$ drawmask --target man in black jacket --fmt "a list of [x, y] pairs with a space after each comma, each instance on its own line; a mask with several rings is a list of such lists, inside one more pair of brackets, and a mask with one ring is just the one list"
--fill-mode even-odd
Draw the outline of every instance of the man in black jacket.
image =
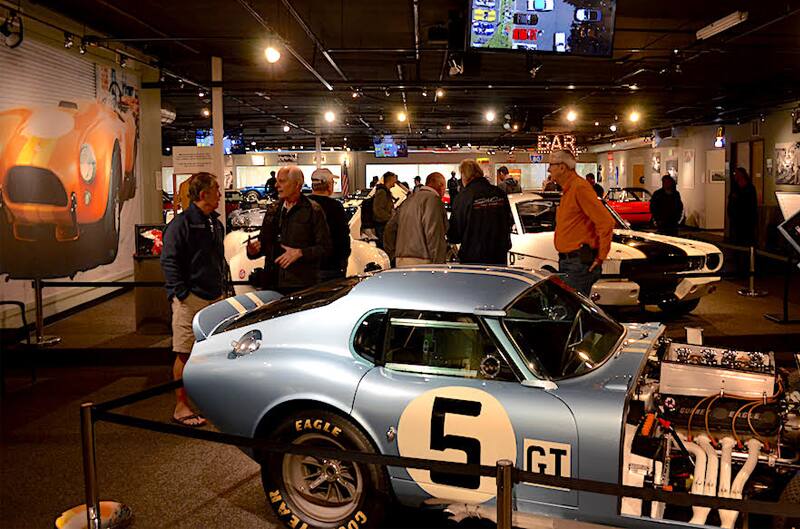
[[248, 244], [247, 249], [248, 257], [255, 259], [265, 255], [265, 281], [261, 284], [262, 288], [277, 291], [285, 295], [313, 286], [319, 282], [320, 260], [331, 251], [330, 235], [324, 212], [319, 204], [310, 200], [301, 193], [304, 179], [301, 169], [295, 165], [282, 167], [278, 172], [277, 177], [278, 202], [269, 206], [266, 211], [259, 237]]
[[489, 183], [478, 164], [473, 160], [463, 160], [459, 168], [464, 188], [458, 195], [453, 206], [447, 238], [450, 243], [460, 244], [459, 259], [461, 263], [507, 265], [507, 253], [511, 247], [510, 235], [513, 224], [513, 218], [507, 195], [497, 187]]
[[[221, 197], [216, 177], [209, 173], [202, 172], [192, 175], [188, 195], [191, 202], [187, 209], [169, 223], [164, 233], [161, 265], [165, 276], [167, 293], [172, 305], [172, 347], [176, 357], [173, 367], [173, 375], [176, 380], [182, 378], [183, 370], [194, 344], [192, 321], [195, 314], [223, 296], [227, 264], [225, 260], [223, 243], [224, 231], [216, 211]], [[203, 426], [206, 422], [204, 418], [192, 412], [183, 387], [176, 390], [177, 402], [173, 414], [173, 421], [192, 427]]]
[[312, 184], [312, 193], [309, 198], [320, 205], [324, 211], [332, 242], [332, 251], [328, 256], [324, 257], [320, 265], [320, 280], [324, 281], [346, 277], [348, 259], [351, 252], [351, 246], [349, 228], [344, 208], [341, 202], [331, 197], [334, 187], [334, 177], [330, 170], [325, 168], [321, 168], [314, 171], [311, 176]]
[[669, 173], [662, 176], [662, 187], [653, 193], [650, 203], [650, 208], [652, 219], [657, 229], [657, 233], [661, 234], [674, 236], [678, 235], [678, 227], [683, 216], [683, 205], [680, 194], [676, 188], [676, 182]]

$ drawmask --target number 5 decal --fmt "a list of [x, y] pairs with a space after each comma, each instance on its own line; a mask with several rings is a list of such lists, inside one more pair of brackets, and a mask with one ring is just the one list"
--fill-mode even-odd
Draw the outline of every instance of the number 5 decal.
[[[481, 446], [480, 439], [444, 433], [445, 423], [445, 418], [448, 413], [452, 414], [476, 417], [480, 415], [482, 406], [481, 402], [462, 400], [435, 396], [431, 418], [430, 449], [443, 451], [450, 448], [462, 451], [467, 455], [467, 463], [474, 464], [480, 464]], [[458, 474], [451, 474], [438, 471], [431, 471], [431, 480], [435, 483], [473, 489], [478, 489], [480, 485], [480, 476], [473, 476]]]
[[[435, 460], [487, 465], [494, 465], [498, 459], [516, 460], [517, 454], [515, 433], [506, 411], [497, 399], [485, 391], [473, 388], [451, 386], [434, 389], [418, 396], [407, 405], [402, 414], [398, 426], [398, 448], [401, 456]], [[435, 497], [460, 502], [482, 503], [491, 499], [496, 495], [495, 479], [491, 477], [470, 476], [408, 468], [409, 475], [423, 490]]]

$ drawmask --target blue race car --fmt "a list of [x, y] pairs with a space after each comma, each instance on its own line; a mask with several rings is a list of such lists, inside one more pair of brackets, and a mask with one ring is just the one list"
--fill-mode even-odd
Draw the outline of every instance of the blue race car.
[[[640, 486], [716, 495], [717, 476], [709, 489], [711, 469], [728, 468], [727, 478], [720, 474], [719, 493], [741, 498], [743, 485], [767, 475], [772, 485], [790, 480], [792, 451], [776, 452], [784, 426], [775, 410], [776, 374], [774, 357], [672, 344], [661, 339], [664, 328], [656, 324], [619, 324], [555, 277], [512, 268], [443, 265], [396, 269], [325, 283], [287, 298], [266, 290], [219, 302], [198, 313], [193, 324], [197, 341], [183, 376], [188, 394], [222, 432], [316, 447], [490, 465], [504, 458], [531, 472]], [[457, 519], [473, 515], [495, 517], [495, 478], [370, 465], [299, 455], [256, 452], [249, 454], [262, 465], [262, 479], [268, 503], [287, 527], [361, 528], [379, 526], [391, 498], [405, 505], [444, 507]], [[619, 527], [662, 528], [678, 518], [702, 525], [709, 512], [683, 507], [665, 511], [662, 504], [522, 483], [515, 488], [514, 524], [530, 528], [549, 516], [611, 524]], [[722, 383], [728, 391], [764, 407], [745, 421], [715, 412], [720, 406], [739, 408], [735, 398], [714, 399]], [[697, 419], [692, 442], [690, 419], [698, 409], [706, 414], [705, 429]], [[736, 428], [744, 447], [731, 456]], [[721, 437], [722, 453], [719, 457], [709, 442]], [[656, 417], [677, 426], [679, 434], [663, 425]]]
[[495, 30], [495, 25], [491, 23], [483, 21], [475, 21], [472, 25], [472, 31], [474, 35], [482, 35], [489, 36], [494, 34]]

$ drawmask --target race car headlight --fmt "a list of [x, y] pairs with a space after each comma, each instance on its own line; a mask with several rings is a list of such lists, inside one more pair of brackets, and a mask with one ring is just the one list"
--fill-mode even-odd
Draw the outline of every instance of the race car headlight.
[[79, 164], [81, 177], [86, 183], [90, 183], [94, 180], [96, 173], [96, 160], [95, 155], [91, 146], [87, 144], [83, 144], [80, 149]]

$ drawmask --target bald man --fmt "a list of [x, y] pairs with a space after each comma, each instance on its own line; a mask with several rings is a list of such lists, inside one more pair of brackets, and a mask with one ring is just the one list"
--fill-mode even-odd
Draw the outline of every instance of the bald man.
[[447, 248], [446, 236], [447, 224], [445, 209], [442, 199], [446, 188], [445, 178], [441, 173], [433, 172], [427, 176], [425, 185], [422, 185], [399, 206], [391, 219], [387, 224], [384, 236], [384, 247], [388, 254], [394, 258], [398, 267], [428, 264], [438, 264], [445, 263]]
[[266, 260], [261, 288], [281, 292], [284, 296], [315, 285], [319, 282], [320, 261], [332, 251], [329, 230], [324, 213], [320, 205], [310, 200], [302, 194], [304, 177], [301, 169], [295, 165], [281, 167], [276, 176], [276, 185], [279, 201], [267, 207], [259, 237], [248, 244], [247, 251], [249, 258], [254, 259], [264, 256]]

